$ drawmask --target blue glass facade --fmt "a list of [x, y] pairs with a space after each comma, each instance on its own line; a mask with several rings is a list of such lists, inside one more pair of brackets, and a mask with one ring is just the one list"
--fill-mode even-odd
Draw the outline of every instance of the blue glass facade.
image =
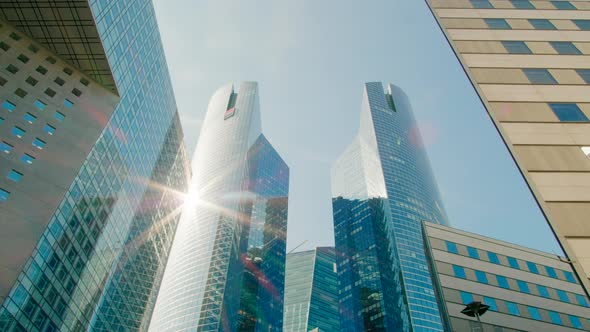
[[333, 247], [319, 247], [314, 250], [288, 254], [285, 285], [285, 304], [283, 332], [305, 332], [317, 329], [326, 332], [341, 332], [338, 299], [338, 283], [335, 252]]
[[175, 103], [152, 4], [149, 0], [127, 1], [89, 1], [90, 6], [120, 97], [120, 101], [102, 133], [56, 211], [0, 311], [0, 331], [84, 331], [145, 330], [155, 302], [158, 285], [179, 217], [178, 212], [188, 180], [187, 165]]
[[356, 326], [354, 330], [388, 330], [443, 331], [443, 323], [424, 251], [421, 223], [424, 219], [446, 225], [447, 220], [436, 185], [407, 96], [397, 87], [389, 84], [385, 92], [380, 82], [365, 83], [359, 133], [357, 137], [335, 164], [332, 173], [333, 211], [341, 294], [341, 314], [344, 320], [343, 327]]

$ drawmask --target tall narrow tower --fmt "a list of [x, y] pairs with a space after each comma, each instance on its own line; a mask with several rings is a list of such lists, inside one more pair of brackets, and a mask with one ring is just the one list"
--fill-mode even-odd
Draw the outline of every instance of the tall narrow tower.
[[223, 86], [211, 97], [194, 156], [190, 199], [183, 212], [150, 327], [151, 331], [281, 331], [282, 317], [289, 169], [261, 132], [257, 82], [242, 82], [235, 91], [232, 85]]
[[405, 331], [414, 330], [443, 331], [444, 324], [434, 292], [422, 241], [421, 222], [427, 220], [446, 225], [447, 220], [436, 185], [407, 96], [397, 87], [390, 84], [385, 92], [380, 82], [365, 83], [359, 132], [356, 138], [335, 164], [332, 171], [332, 184], [336, 253], [340, 286], [340, 311], [343, 331]]

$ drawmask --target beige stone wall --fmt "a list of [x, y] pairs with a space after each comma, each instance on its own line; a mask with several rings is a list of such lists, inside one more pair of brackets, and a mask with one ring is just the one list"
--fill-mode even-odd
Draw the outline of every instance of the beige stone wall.
[[[580, 69], [590, 69], [590, 31], [581, 30], [572, 20], [590, 20], [590, 1], [570, 1], [578, 10], [557, 10], [550, 1], [530, 1], [536, 9], [515, 9], [508, 0], [490, 0], [493, 9], [475, 9], [468, 0], [429, 0], [429, 5], [506, 143], [545, 213], [552, 227], [579, 275], [590, 279], [590, 160], [580, 148], [590, 145], [590, 122], [561, 122], [549, 107], [549, 103], [575, 103], [590, 119], [590, 87], [575, 70]], [[548, 69], [558, 84], [543, 85], [533, 85], [522, 71], [527, 68]], [[524, 41], [533, 54], [508, 54], [501, 41]], [[551, 46], [550, 41], [572, 42], [582, 55], [561, 55]], [[490, 29], [485, 22], [484, 18], [503, 18], [512, 29]], [[527, 19], [548, 19], [557, 30], [536, 30]], [[590, 285], [589, 280], [584, 279], [586, 289]]]

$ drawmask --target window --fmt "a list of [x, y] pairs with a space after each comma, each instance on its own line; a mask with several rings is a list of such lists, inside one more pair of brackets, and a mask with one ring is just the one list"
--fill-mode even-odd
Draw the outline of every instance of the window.
[[578, 317], [570, 315], [568, 315], [571, 323], [574, 328], [582, 328], [582, 325], [580, 319]]
[[21, 161], [22, 162], [29, 165], [32, 164], [35, 159], [34, 157], [26, 153], [22, 155], [20, 159]]
[[541, 296], [546, 298], [550, 298], [550, 296], [548, 290], [545, 286], [539, 285], [537, 285], [537, 289], [540, 295]]
[[38, 138], [35, 138], [31, 144], [39, 149], [43, 149], [45, 147], [46, 143], [46, 142]]
[[557, 279], [557, 274], [554, 268], [547, 266], [545, 266], [545, 271], [546, 269], [547, 274], [549, 277]]
[[37, 118], [37, 117], [32, 114], [27, 112], [28, 113], [25, 113], [23, 117], [25, 121], [26, 121], [31, 124], [35, 122]]
[[498, 284], [501, 288], [510, 289], [510, 287], [507, 279], [505, 278], [507, 277], [497, 275], [496, 277]]
[[82, 93], [81, 91], [75, 88], [71, 91], [76, 97], [80, 97]]
[[90, 81], [84, 78], [81, 78], [80, 81], [80, 83], [84, 85], [84, 86], [88, 86], [90, 82], [88, 82]]
[[34, 86], [39, 82], [36, 79], [30, 76], [25, 80], [29, 85]]
[[589, 29], [590, 31], [590, 20], [573, 20], [574, 24], [576, 24], [577, 25], [579, 29], [588, 31]]
[[15, 110], [16, 106], [15, 104], [7, 100], [2, 103], [2, 107], [8, 111], [11, 112]]
[[562, 290], [558, 289], [556, 289], [557, 294], [560, 301], [567, 302], [569, 303], [570, 301], [568, 296], [566, 292]]
[[576, 10], [576, 6], [575, 8], [569, 1], [551, 1], [551, 2], [556, 9], [563, 10]]
[[3, 141], [1, 141], [0, 144], [0, 152], [2, 152], [8, 154], [13, 150], [13, 146], [10, 144]]
[[56, 128], [48, 124], [47, 123], [44, 127], [44, 131], [49, 135], [53, 135], [55, 132]]
[[530, 293], [530, 290], [528, 285], [525, 281], [519, 280], [517, 280], [517, 284], [519, 288], [520, 291], [526, 293]]
[[529, 306], [528, 309], [528, 311], [532, 319], [538, 320], [542, 320], [540, 313], [538, 309], [538, 308]]
[[455, 277], [462, 278], [462, 279], [466, 279], [466, 276], [464, 268], [460, 266], [454, 265], [453, 266], [453, 270]]
[[20, 54], [17, 58], [21, 62], [26, 64], [30, 59], [26, 56], [24, 54]]
[[507, 22], [505, 19], [497, 18], [485, 18], [484, 20], [490, 29], [511, 29], [511, 27]]
[[561, 318], [559, 314], [559, 313], [553, 311], [549, 311], [549, 316], [552, 323], [556, 324], [563, 325], [562, 319]]
[[65, 115], [62, 113], [58, 111], [56, 111], [54, 115], [54, 118], [61, 122], [65, 120]]
[[22, 38], [19, 35], [13, 32], [9, 34], [10, 38], [16, 41], [20, 40]]
[[513, 257], [507, 256], [507, 259], [509, 264], [511, 268], [520, 269], [520, 267], [518, 261]]
[[456, 254], [458, 254], [458, 250], [456, 244], [452, 242], [448, 241], [446, 241], [447, 251]]
[[485, 9], [494, 8], [491, 3], [487, 0], [470, 0], [470, 2], [473, 8], [481, 9]]
[[519, 313], [518, 305], [515, 303], [510, 302], [506, 302], [506, 305], [509, 312], [512, 315], [520, 316], [520, 311]]
[[0, 76], [0, 86], [4, 86], [7, 82], [8, 81], [4, 78]]
[[25, 90], [18, 88], [17, 88], [14, 93], [21, 98], [23, 98], [28, 94]]
[[17, 67], [11, 64], [9, 64], [6, 68], [7, 71], [13, 74], [15, 74], [20, 70]]
[[469, 257], [476, 259], [480, 259], [478, 251], [476, 248], [470, 247], [468, 245], [467, 249]]
[[50, 88], [47, 88], [44, 93], [50, 97], [54, 97], [56, 94], [56, 92]]
[[73, 70], [70, 68], [67, 67], [63, 69], [63, 72], [67, 74], [67, 75], [71, 75], [73, 74]]
[[577, 69], [576, 71], [581, 78], [587, 83], [590, 84], [590, 69]]
[[48, 71], [45, 67], [41, 66], [38, 66], [36, 69], [36, 71], [42, 74], [43, 75], [45, 75]]
[[46, 108], [47, 104], [39, 100], [37, 100], [34, 102], [34, 106], [38, 108], [40, 110], [44, 110]]
[[585, 307], [588, 307], [588, 304], [587, 300], [585, 296], [580, 294], [575, 294], [576, 299], [578, 304]]
[[549, 20], [545, 19], [528, 19], [528, 21], [535, 29], [540, 30], [556, 30], [556, 28]]
[[488, 252], [487, 254], [490, 262], [496, 264], [500, 264], [499, 258], [498, 258], [497, 254], [496, 254], [492, 252]]
[[527, 0], [510, 0], [510, 1], [514, 7], [514, 8], [521, 9], [535, 9], [535, 7]]
[[0, 123], [1, 125], [4, 121], [4, 118], [0, 117]]
[[532, 54], [532, 52], [528, 47], [525, 42], [521, 41], [501, 41], [502, 44], [509, 54]]
[[62, 86], [66, 83], [65, 82], [62, 78], [58, 77], [55, 77], [57, 78], [53, 81], [60, 86]]
[[45, 59], [45, 60], [50, 63], [53, 64], [57, 63], [56, 62], [56, 59], [50, 56]]
[[4, 51], [8, 51], [10, 48], [11, 47], [7, 44], [3, 42], [0, 42], [0, 49], [2, 49]]
[[473, 295], [470, 293], [465, 292], [461, 291], [460, 293], [463, 304], [468, 304], [472, 302], [473, 302]]
[[564, 55], [581, 55], [582, 53], [576, 48], [572, 42], [557, 41], [548, 42], [551, 44], [551, 45], [559, 54]]
[[20, 138], [22, 138], [24, 136], [25, 132], [26, 131], [17, 126], [14, 126], [12, 130], [12, 134], [17, 137]]
[[70, 109], [73, 108], [74, 103], [67, 99], [65, 99], [63, 103], [65, 107], [70, 108]]
[[524, 73], [532, 84], [557, 84], [557, 82], [549, 72], [547, 69], [522, 69]]
[[23, 175], [23, 174], [13, 169], [13, 170], [10, 171], [7, 176], [8, 179], [14, 182], [18, 182], [22, 179]]
[[488, 281], [486, 273], [482, 271], [476, 270], [475, 269], [475, 273], [477, 281], [481, 283], [488, 284]]
[[39, 50], [40, 49], [36, 46], [32, 44], [31, 43], [28, 47], [28, 50], [33, 53], [37, 53]]
[[588, 118], [585, 115], [576, 104], [556, 103], [550, 103], [549, 105], [552, 110], [561, 122], [588, 122]]
[[0, 189], [0, 201], [5, 201], [9, 198], [10, 194], [11, 193], [1, 188]]
[[563, 271], [565, 278], [568, 282], [575, 283], [577, 283], [576, 279], [574, 277], [573, 273], [568, 271]]
[[496, 311], [498, 311], [497, 305], [495, 299], [489, 297], [485, 297], [484, 295], [483, 302], [486, 304], [490, 307], [489, 310]]

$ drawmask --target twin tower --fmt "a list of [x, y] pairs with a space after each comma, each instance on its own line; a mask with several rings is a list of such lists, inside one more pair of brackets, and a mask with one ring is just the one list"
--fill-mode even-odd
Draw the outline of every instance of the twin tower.
[[[176, 234], [150, 324], [149, 331], [282, 331], [285, 287], [285, 271], [289, 181], [289, 168], [262, 133], [257, 82], [242, 82], [237, 88], [229, 84], [218, 90], [211, 98], [193, 160], [190, 191]], [[443, 331], [443, 324], [425, 256], [421, 227], [424, 220], [446, 225], [447, 220], [407, 97], [397, 86], [371, 82], [364, 85], [360, 125], [357, 137], [335, 164], [332, 173], [335, 251], [338, 272], [341, 331], [361, 331], [369, 318], [374, 330], [411, 330], [413, 325]]]

